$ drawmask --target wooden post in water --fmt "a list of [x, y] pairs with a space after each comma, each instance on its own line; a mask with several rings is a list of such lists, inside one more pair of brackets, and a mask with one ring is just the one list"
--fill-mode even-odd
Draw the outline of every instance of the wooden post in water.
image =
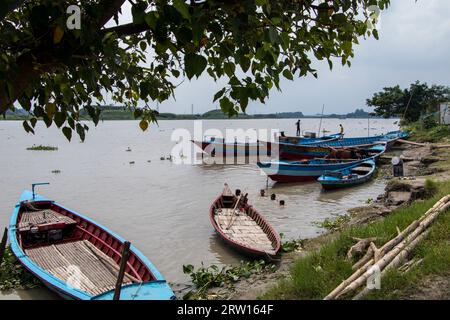
[[123, 245], [123, 248], [121, 256], [120, 267], [118, 276], [115, 288], [113, 300], [119, 300], [122, 286], [123, 280], [125, 273], [126, 264], [128, 260], [130, 246], [130, 242], [129, 241], [125, 241]]
[[0, 265], [1, 265], [6, 248], [7, 240], [7, 233], [8, 229], [6, 228], [5, 227], [4, 232], [0, 245]]

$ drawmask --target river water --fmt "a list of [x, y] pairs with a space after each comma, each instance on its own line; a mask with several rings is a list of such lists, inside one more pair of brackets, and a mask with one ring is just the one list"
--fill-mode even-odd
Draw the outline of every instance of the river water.
[[[259, 190], [266, 187], [266, 178], [253, 163], [242, 165], [221, 165], [177, 164], [169, 160], [161, 160], [161, 156], [168, 157], [176, 143], [170, 139], [179, 127], [194, 134], [194, 121], [161, 121], [142, 133], [136, 121], [105, 121], [95, 128], [91, 122], [85, 143], [75, 139], [69, 143], [55, 127], [46, 129], [40, 123], [35, 135], [25, 133], [20, 122], [12, 121], [0, 121], [0, 166], [2, 170], [0, 177], [0, 226], [6, 226], [14, 205], [22, 191], [30, 188], [32, 182], [50, 182], [49, 186], [38, 187], [39, 193], [91, 218], [129, 240], [153, 262], [170, 283], [181, 284], [189, 281], [182, 271], [182, 264], [218, 264], [235, 263], [244, 259], [226, 246], [217, 238], [209, 221], [208, 212], [210, 204], [219, 195], [226, 181], [234, 189], [238, 188], [249, 193], [249, 200], [273, 225], [278, 232], [284, 233], [287, 239], [313, 237], [324, 231], [314, 223], [346, 213], [347, 209], [364, 204], [368, 198], [374, 198], [382, 192], [385, 183], [381, 180], [373, 181], [359, 187], [332, 192], [322, 192], [318, 182], [281, 185], [270, 183], [269, 193], [275, 193], [278, 199], [285, 199], [286, 205], [282, 208], [268, 197], [259, 197]], [[398, 129], [395, 119], [372, 119], [368, 127], [368, 121], [363, 119], [324, 119], [321, 128], [334, 132], [338, 132], [338, 126], [341, 122], [345, 129], [346, 137], [375, 135]], [[258, 120], [209, 120], [196, 123], [206, 129], [215, 128], [224, 132], [226, 128], [239, 129], [271, 129], [285, 131], [287, 135], [295, 135], [295, 119], [262, 119]], [[45, 289], [18, 292], [2, 293], [0, 299], [43, 299], [56, 297]], [[318, 132], [320, 119], [301, 119], [302, 130]], [[25, 149], [33, 144], [56, 146], [58, 151], [30, 151]]]

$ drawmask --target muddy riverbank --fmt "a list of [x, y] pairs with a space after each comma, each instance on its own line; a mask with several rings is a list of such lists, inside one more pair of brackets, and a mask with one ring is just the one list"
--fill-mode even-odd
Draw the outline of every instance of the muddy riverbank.
[[[384, 192], [375, 199], [369, 199], [367, 205], [350, 209], [345, 216], [341, 216], [332, 223], [327, 224], [330, 230], [316, 237], [302, 241], [302, 247], [294, 251], [283, 254], [275, 272], [268, 272], [256, 274], [225, 287], [211, 288], [205, 296], [209, 299], [256, 299], [282, 280], [290, 277], [290, 270], [294, 262], [301, 258], [318, 249], [323, 245], [338, 237], [342, 229], [351, 226], [370, 224], [387, 216], [394, 210], [400, 207], [408, 205], [425, 197], [426, 189], [426, 180], [445, 181], [450, 179], [450, 173], [449, 160], [450, 152], [448, 148], [435, 148], [431, 145], [416, 146], [407, 144], [402, 144], [397, 146], [387, 154], [378, 170], [377, 179], [384, 179], [388, 181]], [[388, 158], [393, 156], [401, 156], [405, 161], [404, 165], [405, 177], [401, 178], [394, 178], [392, 174], [392, 168]], [[429, 291], [428, 288], [438, 288], [440, 292], [445, 292], [445, 288], [449, 285], [449, 281], [443, 281], [442, 277], [438, 277], [439, 281], [434, 282], [431, 278], [427, 280], [423, 292], [415, 294], [423, 299]], [[415, 298], [413, 296], [403, 298]]]

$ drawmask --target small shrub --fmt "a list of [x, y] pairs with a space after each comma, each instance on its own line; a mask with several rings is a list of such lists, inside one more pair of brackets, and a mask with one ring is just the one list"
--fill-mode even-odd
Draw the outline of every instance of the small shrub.
[[436, 182], [432, 180], [428, 179], [425, 182], [425, 187], [424, 185], [425, 191], [425, 196], [426, 198], [430, 198], [434, 196], [437, 192], [438, 190], [438, 186]]
[[434, 115], [428, 115], [424, 117], [421, 122], [423, 129], [427, 129], [426, 130], [436, 127], [438, 124]]

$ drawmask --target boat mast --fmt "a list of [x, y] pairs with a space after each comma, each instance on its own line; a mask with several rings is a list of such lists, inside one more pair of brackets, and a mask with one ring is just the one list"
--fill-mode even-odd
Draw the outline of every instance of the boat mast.
[[321, 129], [323, 116], [324, 112], [324, 109], [325, 105], [323, 104], [321, 116], [320, 121], [318, 133], [318, 137], [320, 137], [320, 133]]

